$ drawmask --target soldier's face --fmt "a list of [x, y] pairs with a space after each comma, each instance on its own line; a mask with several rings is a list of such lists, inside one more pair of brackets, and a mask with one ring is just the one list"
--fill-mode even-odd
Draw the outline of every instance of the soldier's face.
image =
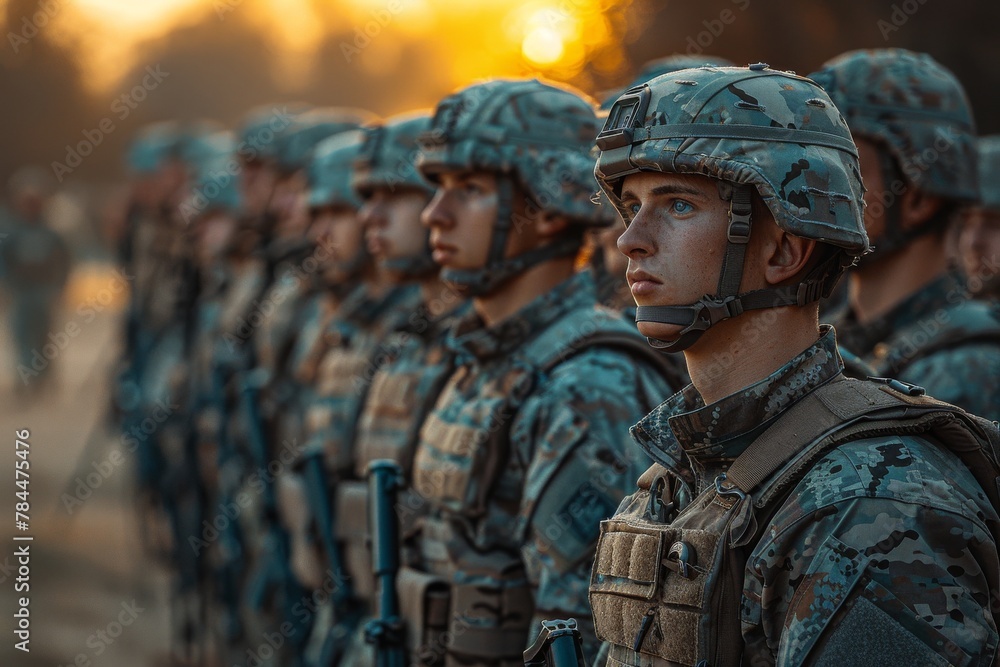
[[313, 215], [313, 220], [307, 237], [316, 245], [323, 248], [328, 257], [329, 265], [337, 265], [352, 260], [362, 248], [363, 240], [363, 229], [354, 210], [344, 206], [329, 206], [316, 210]]
[[[869, 239], [873, 246], [877, 246], [877, 241], [883, 237], [885, 228], [885, 207], [882, 203], [883, 199], [893, 193], [891, 189], [894, 184], [886, 184], [883, 174], [881, 156], [881, 148], [875, 143], [862, 137], [855, 137], [855, 142], [858, 148], [860, 167], [865, 187], [864, 200], [866, 205], [864, 213], [864, 222]], [[900, 189], [903, 185], [895, 184], [896, 188]]]
[[265, 212], [272, 196], [277, 178], [277, 172], [272, 166], [258, 159], [242, 162], [240, 176], [240, 194], [246, 211], [252, 215], [257, 215]]
[[299, 170], [282, 177], [276, 181], [272, 197], [269, 203], [269, 208], [275, 215], [278, 221], [277, 231], [283, 235], [294, 236], [300, 236], [309, 224], [309, 216], [307, 201], [308, 184], [303, 170]]
[[365, 229], [365, 237], [369, 252], [380, 261], [402, 259], [423, 254], [426, 250], [427, 231], [421, 224], [421, 214], [428, 201], [428, 196], [418, 189], [397, 187], [393, 189], [387, 187], [375, 189], [360, 210], [359, 214]]
[[[618, 248], [628, 259], [627, 280], [636, 303], [641, 306], [692, 304], [705, 295], [715, 293], [725, 247], [729, 204], [721, 199], [715, 181], [702, 176], [640, 172], [625, 177], [622, 190], [622, 203], [633, 212], [633, 218], [617, 241]], [[640, 322], [637, 327], [643, 335], [668, 340], [675, 338], [683, 327], [649, 322]]]
[[963, 271], [967, 277], [968, 288], [974, 292], [983, 291], [986, 287], [1000, 283], [1000, 211], [990, 210], [977, 207], [969, 210], [965, 215], [958, 239], [958, 252]]
[[444, 267], [454, 269], [479, 269], [486, 265], [499, 202], [496, 175], [485, 171], [453, 171], [441, 172], [437, 192], [422, 213], [422, 223], [430, 229], [430, 240], [434, 261]]

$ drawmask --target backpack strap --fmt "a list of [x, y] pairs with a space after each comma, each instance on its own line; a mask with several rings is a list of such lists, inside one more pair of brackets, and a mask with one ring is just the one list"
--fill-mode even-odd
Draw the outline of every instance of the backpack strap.
[[920, 387], [885, 378], [873, 378], [867, 381], [852, 380], [838, 375], [798, 401], [751, 443], [726, 472], [721, 489], [750, 494], [781, 470], [781, 478], [766, 485], [756, 502], [759, 508], [781, 492], [781, 488], [800, 479], [818, 458], [838, 444], [878, 434], [895, 433], [899, 434], [937, 431], [943, 445], [954, 451], [969, 465], [968, 457], [975, 454], [976, 467], [969, 466], [974, 473], [985, 461], [991, 471], [985, 489], [1000, 506], [996, 482], [997, 466], [996, 426], [975, 417], [952, 405], [927, 397]]

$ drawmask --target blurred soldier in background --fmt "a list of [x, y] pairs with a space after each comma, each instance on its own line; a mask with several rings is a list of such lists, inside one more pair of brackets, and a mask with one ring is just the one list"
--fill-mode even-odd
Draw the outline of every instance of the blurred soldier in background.
[[[377, 459], [390, 459], [400, 464], [408, 481], [419, 429], [452, 368], [451, 354], [445, 345], [446, 333], [468, 302], [439, 278], [439, 268], [431, 256], [428, 230], [421, 225], [420, 215], [434, 191], [417, 170], [418, 136], [430, 128], [430, 116], [425, 113], [400, 115], [366, 130], [365, 141], [355, 167], [353, 186], [365, 201], [360, 214], [366, 229], [367, 246], [375, 259], [398, 283], [413, 283], [420, 287], [421, 302], [397, 331], [390, 333], [382, 346], [388, 357], [374, 373], [358, 426], [355, 447], [355, 475], [362, 481], [368, 464]], [[370, 544], [372, 527], [368, 525], [367, 483], [360, 481], [342, 482], [337, 489], [337, 522], [345, 536], [345, 564], [366, 613], [373, 611], [373, 583]], [[373, 665], [372, 647], [365, 643], [364, 633], [356, 632], [342, 665]], [[405, 534], [411, 530], [421, 506], [411, 507], [404, 500], [398, 508]]]
[[249, 363], [254, 367], [240, 379], [239, 418], [243, 423], [250, 466], [246, 474], [259, 498], [247, 538], [252, 570], [245, 596], [255, 621], [250, 640], [284, 628], [282, 646], [276, 648], [276, 664], [299, 664], [311, 620], [295, 613], [295, 606], [304, 593], [291, 568], [289, 536], [278, 518], [277, 470], [291, 464], [301, 451], [301, 442], [279, 439], [281, 410], [290, 394], [288, 356], [298, 333], [307, 300], [316, 285], [309, 274], [319, 266], [316, 254], [320, 249], [312, 246], [306, 232], [309, 222], [306, 172], [315, 145], [326, 138], [357, 128], [370, 114], [346, 109], [314, 109], [298, 114], [287, 128], [277, 133], [275, 161], [277, 176], [268, 209], [274, 222], [263, 249], [266, 263], [265, 288], [247, 315], [245, 332], [250, 338]]
[[977, 144], [980, 197], [978, 204], [968, 210], [958, 223], [958, 256], [968, 290], [978, 298], [995, 301], [1000, 300], [1000, 135], [979, 138]]
[[[182, 152], [190, 173], [187, 194], [173, 214], [176, 222], [175, 241], [186, 250], [179, 259], [188, 265], [188, 278], [173, 330], [153, 356], [166, 356], [175, 338], [181, 338], [182, 359], [173, 367], [174, 385], [184, 383], [180, 396], [183, 435], [174, 436], [173, 420], [157, 441], [163, 468], [156, 471], [173, 529], [173, 559], [177, 570], [174, 599], [175, 639], [182, 651], [181, 658], [193, 662], [208, 660], [220, 650], [213, 640], [235, 633], [240, 625], [215, 597], [224, 595], [219, 588], [232, 585], [230, 558], [241, 556], [235, 521], [225, 517], [225, 535], [219, 533], [223, 488], [233, 484], [219, 473], [228, 460], [226, 445], [220, 444], [226, 425], [223, 372], [214, 365], [213, 348], [219, 341], [219, 308], [225, 290], [227, 261], [238, 227], [241, 206], [235, 178], [220, 178], [233, 162], [236, 143], [231, 132], [195, 129], [186, 139]], [[218, 629], [218, 623], [230, 622], [229, 628]]]
[[867, 191], [865, 221], [873, 249], [850, 274], [850, 308], [837, 325], [845, 345], [873, 366], [878, 374], [906, 380], [925, 387], [931, 395], [992, 419], [1000, 416], [1000, 321], [987, 303], [969, 298], [959, 280], [949, 271], [945, 235], [949, 221], [961, 209], [978, 199], [974, 125], [968, 100], [957, 78], [929, 56], [898, 49], [848, 52], [827, 63], [813, 78], [825, 88], [845, 117], [857, 143]]
[[438, 189], [422, 216], [430, 231], [434, 259], [443, 267], [442, 278], [473, 300], [473, 310], [453, 325], [447, 343], [457, 363], [422, 427], [413, 464], [413, 490], [427, 506], [415, 536], [416, 572], [401, 572], [399, 596], [407, 619], [411, 659], [419, 664], [518, 665], [540, 618], [575, 616], [582, 621], [590, 647], [593, 643], [586, 586], [599, 521], [608, 515], [646, 462], [624, 442], [628, 424], [675, 390], [659, 376], [659, 359], [618, 313], [598, 306], [591, 272], [573, 273], [588, 228], [610, 224], [607, 210], [593, 204], [592, 145], [598, 128], [594, 107], [577, 93], [537, 81], [496, 80], [463, 89], [441, 101], [421, 145], [420, 170]]
[[49, 173], [38, 167], [23, 167], [13, 174], [8, 181], [9, 208], [2, 226], [4, 235], [0, 240], [0, 269], [11, 304], [7, 320], [16, 348], [16, 366], [15, 395], [24, 398], [33, 397], [52, 381], [53, 371], [51, 364], [54, 357], [45, 348], [54, 344], [51, 340], [53, 316], [70, 272], [71, 258], [69, 248], [60, 234], [51, 228], [45, 216], [47, 203], [52, 194], [53, 184]]
[[308, 564], [302, 553], [320, 554], [326, 559], [322, 566], [303, 573], [311, 587], [319, 587], [318, 573], [325, 571], [336, 587], [332, 604], [324, 608], [333, 618], [321, 618], [316, 625], [315, 659], [325, 664], [337, 660], [361, 613], [343, 565], [344, 534], [341, 527], [328, 515], [335, 504], [330, 492], [354, 475], [354, 433], [371, 377], [386, 357], [381, 345], [383, 338], [406, 320], [419, 298], [415, 288], [396, 286], [391, 276], [373, 262], [365, 247], [363, 227], [357, 212], [362, 202], [351, 186], [352, 169], [360, 148], [362, 135], [353, 133], [325, 141], [316, 148], [312, 169], [310, 203], [314, 211], [312, 234], [331, 259], [322, 264], [323, 279], [333, 286], [330, 293], [336, 302], [335, 311], [305, 359], [307, 380], [312, 386], [308, 393], [303, 428], [306, 451], [301, 462], [313, 520], [311, 526], [322, 548], [312, 548], [301, 534], [295, 545], [297, 563]]

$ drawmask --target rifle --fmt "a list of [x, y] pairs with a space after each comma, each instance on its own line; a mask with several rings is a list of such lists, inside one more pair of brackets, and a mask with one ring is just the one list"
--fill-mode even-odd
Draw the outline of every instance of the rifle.
[[343, 556], [334, 534], [333, 503], [329, 489], [323, 450], [318, 447], [311, 447], [304, 452], [300, 462], [302, 473], [305, 481], [309, 504], [313, 511], [315, 526], [327, 559], [327, 564], [336, 585], [330, 597], [329, 603], [334, 611], [334, 622], [327, 632], [320, 654], [320, 666], [325, 667], [338, 664], [344, 650], [344, 642], [347, 638], [338, 625], [350, 615], [349, 608], [354, 595], [349, 580], [345, 575]]
[[582, 648], [582, 636], [578, 628], [576, 620], [571, 618], [567, 620], [552, 620], [542, 621], [542, 630], [532, 646], [523, 652], [525, 667], [585, 667], [586, 664]]
[[404, 629], [400, 613], [398, 594], [396, 587], [396, 576], [399, 570], [400, 541], [399, 534], [399, 520], [395, 509], [398, 491], [403, 485], [403, 471], [396, 462], [386, 459], [371, 461], [367, 470], [369, 486], [369, 523], [372, 533], [372, 568], [377, 587], [377, 613], [375, 618], [367, 623], [365, 629], [365, 641], [374, 646], [376, 667], [405, 667], [407, 663], [406, 652], [404, 648]]
[[[223, 616], [222, 631], [226, 644], [234, 648], [243, 636], [244, 630], [240, 612], [240, 581], [243, 572], [244, 542], [238, 519], [234, 518], [226, 522], [225, 527], [219, 530], [218, 546], [219, 560], [216, 579], [219, 598], [223, 605]], [[226, 393], [226, 370], [221, 363], [214, 363], [211, 375], [212, 388], [210, 403], [217, 410], [219, 422], [217, 432], [217, 460], [218, 484], [216, 496], [219, 508], [237, 507], [234, 496], [238, 490], [240, 465], [239, 456], [230, 438], [227, 418], [229, 414]]]
[[276, 591], [281, 602], [283, 619], [290, 624], [293, 630], [289, 639], [294, 654], [293, 660], [298, 661], [308, 638], [310, 619], [301, 620], [295, 612], [297, 600], [301, 599], [304, 593], [291, 568], [289, 536], [281, 525], [278, 513], [278, 505], [274, 477], [268, 472], [269, 456], [263, 418], [259, 408], [259, 389], [267, 383], [268, 375], [264, 369], [258, 368], [244, 375], [241, 387], [241, 402], [248, 424], [248, 442], [252, 460], [260, 472], [262, 484], [262, 517], [266, 533], [261, 550], [262, 555], [256, 571], [251, 575], [248, 587], [248, 597], [253, 610], [263, 609], [268, 592]]

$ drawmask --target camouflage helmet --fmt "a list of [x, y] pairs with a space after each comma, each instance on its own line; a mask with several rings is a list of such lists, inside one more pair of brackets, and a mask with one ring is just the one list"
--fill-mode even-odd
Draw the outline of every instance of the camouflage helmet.
[[[627, 175], [642, 171], [705, 175], [720, 182], [720, 196], [730, 201], [729, 239], [717, 293], [689, 306], [639, 307], [636, 320], [685, 325], [681, 336], [673, 345], [651, 340], [654, 345], [673, 350], [685, 349], [713, 324], [748, 310], [810, 303], [829, 293], [845, 267], [869, 248], [862, 217], [863, 192], [856, 146], [840, 113], [823, 90], [809, 79], [756, 64], [745, 68], [699, 68], [663, 75], [624, 93], [614, 104], [597, 142], [600, 152], [595, 172], [602, 188], [627, 223], [633, 215], [621, 202], [622, 181]], [[755, 189], [781, 228], [792, 234], [840, 248], [797, 285], [739, 294], [744, 254], [751, 228], [751, 195]]]
[[190, 164], [193, 174], [190, 196], [179, 206], [179, 213], [184, 221], [190, 223], [193, 219], [215, 211], [223, 211], [236, 214], [241, 204], [237, 179], [233, 172], [237, 142], [233, 134], [227, 131], [219, 131], [198, 138], [196, 158]]
[[323, 139], [315, 148], [307, 171], [309, 190], [308, 204], [312, 208], [327, 206], [344, 206], [357, 210], [363, 202], [351, 186], [351, 176], [353, 165], [359, 154], [364, 134], [361, 130], [351, 130]]
[[[364, 129], [364, 140], [353, 169], [352, 186], [362, 199], [369, 199], [377, 188], [387, 188], [393, 193], [399, 188], [408, 188], [425, 194], [429, 199], [435, 190], [421, 175], [415, 166], [419, 153], [418, 138], [430, 128], [430, 113], [422, 111], [398, 115], [380, 124], [372, 125]], [[424, 229], [425, 244], [422, 251], [412, 256], [386, 260], [383, 265], [399, 275], [409, 279], [416, 279], [439, 273], [439, 268], [433, 260], [429, 240], [429, 230]]]
[[181, 137], [180, 129], [176, 122], [165, 121], [150, 124], [140, 129], [129, 147], [127, 154], [127, 162], [131, 171], [141, 174], [147, 174], [157, 171], [165, 161], [176, 155]]
[[513, 188], [516, 184], [528, 195], [531, 205], [567, 217], [573, 224], [586, 227], [611, 224], [606, 210], [591, 201], [597, 187], [592, 174], [593, 158], [591, 152], [599, 124], [592, 103], [576, 91], [536, 80], [514, 80], [496, 79], [466, 87], [441, 101], [436, 108], [429, 131], [422, 136], [418, 167], [425, 178], [435, 183], [441, 170], [484, 170], [498, 174], [498, 210], [486, 266], [480, 269], [463, 271], [444, 269], [441, 276], [470, 295], [486, 294], [533, 265], [555, 257], [575, 255], [581, 242], [570, 236], [510, 258], [505, 257], [506, 241], [513, 225]]
[[676, 54], [646, 62], [628, 86], [613, 93], [607, 93], [602, 96], [604, 100], [599, 108], [603, 111], [608, 111], [621, 94], [626, 90], [633, 88], [664, 74], [672, 73], [681, 70], [705, 66], [720, 67], [735, 66], [732, 62], [720, 57], [712, 56], [695, 56]]
[[375, 117], [370, 113], [359, 109], [337, 108], [320, 108], [307, 111], [295, 116], [288, 128], [278, 135], [275, 158], [279, 169], [287, 173], [296, 171], [306, 166], [311, 152], [319, 141], [344, 131], [353, 130], [373, 121]]
[[954, 74], [926, 54], [896, 48], [847, 52], [825, 63], [822, 69], [810, 76], [827, 90], [831, 98], [841, 111], [855, 136], [881, 142], [895, 159], [904, 179], [927, 193], [954, 200], [973, 201], [977, 198], [975, 163], [975, 126], [970, 104], [963, 88]]
[[[351, 185], [351, 175], [362, 145], [364, 135], [362, 130], [351, 130], [334, 135], [323, 140], [318, 144], [313, 152], [307, 172], [309, 186], [308, 205], [313, 209], [328, 207], [347, 208], [356, 212], [363, 202]], [[365, 243], [361, 243], [353, 257], [338, 262], [337, 270], [342, 276], [342, 282], [336, 289], [348, 289], [354, 286], [353, 279], [359, 276], [370, 260]]]
[[364, 129], [365, 137], [358, 158], [355, 163], [352, 184], [355, 190], [363, 197], [368, 197], [375, 187], [384, 187], [394, 189], [398, 186], [414, 188], [433, 195], [434, 189], [421, 175], [416, 166], [417, 159], [420, 153], [418, 138], [430, 128], [430, 114], [426, 112], [412, 112], [392, 117], [383, 123], [371, 125]]
[[978, 171], [980, 190], [979, 206], [994, 211], [1000, 211], [1000, 134], [977, 139]]
[[299, 103], [292, 104], [270, 105], [259, 106], [247, 112], [240, 123], [237, 133], [237, 153], [242, 160], [249, 162], [257, 160], [274, 161], [277, 157], [282, 134], [289, 130], [297, 116], [307, 111], [307, 107]]

